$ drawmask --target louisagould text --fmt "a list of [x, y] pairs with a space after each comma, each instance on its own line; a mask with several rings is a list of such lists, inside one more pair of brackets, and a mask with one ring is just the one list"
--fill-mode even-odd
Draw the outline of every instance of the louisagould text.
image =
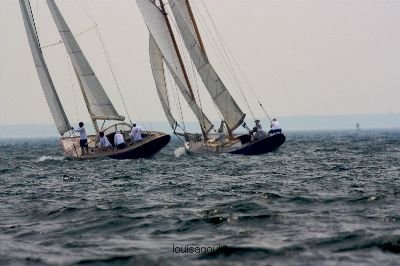
[[183, 246], [177, 246], [173, 245], [173, 253], [176, 254], [199, 254], [203, 255], [211, 253], [218, 253], [221, 248], [221, 246], [193, 246], [189, 245]]

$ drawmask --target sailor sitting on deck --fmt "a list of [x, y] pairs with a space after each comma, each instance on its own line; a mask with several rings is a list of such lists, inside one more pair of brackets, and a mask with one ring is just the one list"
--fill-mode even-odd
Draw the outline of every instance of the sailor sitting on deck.
[[138, 142], [142, 140], [142, 136], [141, 135], [142, 131], [140, 127], [135, 124], [137, 123], [133, 123], [133, 126], [130, 134], [132, 143]]
[[279, 123], [276, 118], [273, 118], [271, 122], [271, 128], [268, 133], [270, 134], [268, 135], [272, 135], [277, 133], [281, 133], [282, 131], [281, 127]]
[[122, 130], [119, 131], [121, 132], [116, 132], [114, 138], [114, 143], [117, 149], [124, 149], [126, 146], [123, 135], [122, 134]]
[[112, 148], [112, 146], [108, 139], [107, 138], [106, 136], [105, 138], [104, 132], [100, 132], [99, 135], [100, 138], [99, 139], [98, 148], [104, 151], [105, 151]]
[[268, 136], [268, 135], [264, 130], [260, 129], [259, 129], [256, 127], [254, 127], [253, 130], [252, 141], [257, 141], [264, 138]]
[[88, 143], [86, 131], [84, 127], [84, 123], [83, 122], [79, 122], [79, 127], [78, 129], [74, 129], [72, 126], [71, 130], [73, 130], [75, 132], [79, 132], [80, 134], [80, 145], [82, 153], [82, 155], [85, 154], [85, 149], [87, 154], [89, 153], [88, 148]]

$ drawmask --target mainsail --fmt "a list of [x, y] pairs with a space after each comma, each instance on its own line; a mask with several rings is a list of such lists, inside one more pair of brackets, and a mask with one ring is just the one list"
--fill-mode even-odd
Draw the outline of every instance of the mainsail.
[[53, 83], [47, 67], [41, 50], [37, 33], [29, 2], [29, 0], [21, 0], [19, 1], [22, 13], [24, 23], [28, 38], [29, 43], [34, 61], [41, 85], [54, 120], [59, 133], [62, 135], [71, 129], [71, 127]]
[[71, 59], [72, 64], [75, 70], [80, 83], [82, 90], [90, 115], [93, 120], [119, 120], [123, 121], [125, 118], [119, 115], [105, 92], [102, 86], [91, 67], [69, 28], [54, 1], [55, 0], [47, 0], [50, 11], [56, 24], [64, 44]]
[[204, 133], [208, 133], [212, 128], [213, 126], [196, 102], [193, 95], [191, 95], [188, 83], [186, 79], [170, 32], [167, 23], [164, 12], [158, 8], [152, 0], [137, 0], [138, 6], [144, 18], [146, 24], [154, 41], [161, 53], [165, 63], [169, 70], [182, 94], [197, 118]]
[[230, 132], [237, 128], [243, 122], [245, 115], [241, 110], [221, 80], [209, 61], [200, 44], [195, 32], [192, 20], [190, 16], [187, 0], [169, 0], [170, 6], [178, 27], [187, 49], [197, 70], [199, 73], [208, 91], [223, 117]]

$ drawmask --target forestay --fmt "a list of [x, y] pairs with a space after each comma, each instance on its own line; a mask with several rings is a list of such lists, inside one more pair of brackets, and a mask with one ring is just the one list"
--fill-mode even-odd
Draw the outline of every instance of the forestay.
[[49, 8], [67, 51], [71, 59], [71, 61], [79, 79], [81, 86], [90, 115], [92, 119], [111, 120], [119, 120], [123, 121], [125, 118], [119, 115], [105, 92], [102, 86], [88, 62], [82, 51], [65, 21], [54, 1], [55, 0], [46, 0]]
[[33, 18], [30, 5], [28, 0], [21, 0], [19, 1], [22, 13], [24, 23], [26, 31], [34, 62], [44, 94], [57, 128], [58, 132], [62, 135], [71, 129], [71, 127], [53, 83], [43, 56]]
[[245, 115], [241, 110], [227, 89], [210, 63], [206, 55], [202, 50], [199, 42], [194, 31], [194, 29], [187, 4], [185, 0], [169, 0], [170, 6], [171, 9], [186, 47], [195, 66], [214, 102], [223, 116], [229, 131], [232, 131], [238, 127], [243, 122]]
[[182, 94], [197, 118], [204, 133], [207, 133], [211, 130], [213, 126], [209, 120], [202, 111], [190, 93], [189, 86], [186, 81], [181, 64], [180, 64], [178, 55], [174, 45], [172, 37], [170, 32], [163, 12], [150, 0], [137, 0], [137, 4], [144, 18], [146, 24], [154, 41], [161, 52], [165, 63], [169, 70]]

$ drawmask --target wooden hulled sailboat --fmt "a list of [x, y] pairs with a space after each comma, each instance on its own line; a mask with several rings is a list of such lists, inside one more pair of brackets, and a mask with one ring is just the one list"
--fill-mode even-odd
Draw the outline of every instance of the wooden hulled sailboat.
[[[54, 85], [43, 56], [29, 0], [19, 0], [20, 5], [29, 43], [36, 68], [45, 96], [58, 131], [61, 136], [60, 143], [66, 155], [70, 157], [84, 159], [90, 159], [100, 157], [109, 157], [117, 159], [133, 159], [152, 156], [170, 142], [170, 136], [160, 132], [151, 131], [143, 132], [142, 136], [144, 140], [134, 143], [130, 143], [129, 134], [131, 130], [131, 125], [125, 122], [124, 116], [119, 115], [114, 107], [79, 46], [54, 1], [55, 0], [48, 0], [47, 3], [63, 42], [69, 55], [81, 89], [85, 103], [97, 135], [88, 135], [89, 153], [82, 155], [79, 145], [79, 136], [74, 136], [68, 119]], [[105, 136], [113, 143], [113, 138], [116, 131], [122, 131], [127, 146], [123, 149], [117, 150], [102, 150], [96, 148], [98, 132], [104, 132]], [[99, 128], [98, 121], [111, 121], [113, 124], [105, 128]], [[63, 136], [68, 132], [70, 136]]]
[[[240, 108], [209, 61], [190, 4], [189, 0], [169, 0], [167, 5], [161, 0], [136, 0], [139, 8], [150, 33], [149, 44], [151, 66], [159, 97], [168, 120], [176, 135], [184, 138], [186, 151], [196, 153], [229, 153], [250, 155], [267, 153], [276, 149], [285, 142], [285, 134], [279, 133], [254, 140], [249, 134], [235, 134], [235, 130], [240, 126], [247, 127], [244, 121], [246, 115]], [[214, 126], [204, 113], [196, 98], [188, 74], [189, 65], [185, 64], [176, 37], [179, 34], [190, 57], [192, 63], [223, 119], [221, 123], [220, 130], [224, 129], [227, 134], [223, 141], [215, 142], [215, 134], [210, 133]], [[179, 90], [198, 120], [201, 130], [201, 134], [195, 134], [187, 132], [184, 127], [180, 126], [172, 113], [168, 97], [168, 90], [165, 75], [165, 67], [172, 77], [176, 86]], [[172, 18], [167, 12], [167, 6], [171, 12]], [[178, 132], [179, 128], [183, 132]]]

